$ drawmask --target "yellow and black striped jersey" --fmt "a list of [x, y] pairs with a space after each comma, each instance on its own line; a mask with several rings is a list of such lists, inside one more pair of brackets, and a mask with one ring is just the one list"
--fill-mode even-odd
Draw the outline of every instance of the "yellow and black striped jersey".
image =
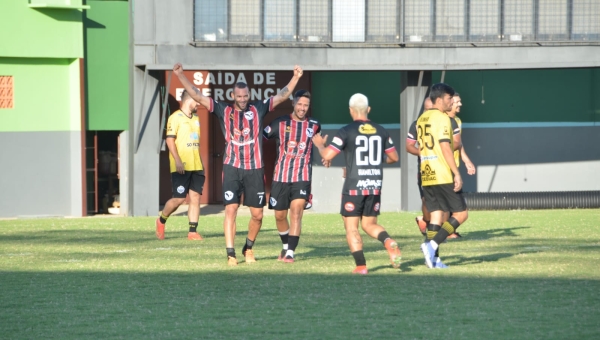
[[420, 151], [420, 170], [422, 186], [428, 186], [453, 183], [453, 174], [445, 160], [440, 146], [440, 142], [448, 142], [453, 150], [453, 131], [450, 117], [444, 113], [436, 109], [432, 109], [425, 112], [418, 118], [416, 126]]
[[[177, 151], [186, 171], [194, 171], [203, 170], [203, 166], [201, 161], [199, 152], [200, 134], [200, 123], [197, 114], [193, 113], [191, 117], [186, 116], [182, 111], [177, 110], [169, 117], [167, 125], [167, 138], [174, 138]], [[170, 172], [176, 172], [175, 160], [169, 151], [170, 167]]]

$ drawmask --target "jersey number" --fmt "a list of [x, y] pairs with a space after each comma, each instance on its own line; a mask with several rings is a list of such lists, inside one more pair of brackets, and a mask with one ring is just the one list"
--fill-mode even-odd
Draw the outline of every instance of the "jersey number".
[[362, 135], [356, 137], [356, 164], [360, 166], [365, 165], [371, 165], [375, 166], [381, 163], [381, 148], [382, 141], [380, 136], [374, 135], [369, 137]]
[[[420, 124], [419, 126], [418, 124], [418, 137], [420, 146], [420, 150], [424, 150], [423, 149], [424, 146], [431, 150], [434, 148], [434, 139], [432, 135], [430, 134], [429, 130], [431, 126], [430, 124], [425, 124], [423, 129]], [[429, 145], [425, 139], [425, 138], [429, 138], [430, 142]]]

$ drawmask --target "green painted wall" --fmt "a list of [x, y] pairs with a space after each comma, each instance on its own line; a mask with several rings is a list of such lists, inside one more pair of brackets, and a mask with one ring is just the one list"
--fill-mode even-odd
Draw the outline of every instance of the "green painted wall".
[[0, 74], [14, 76], [14, 109], [0, 109], [2, 120], [0, 127], [1, 132], [16, 131], [75, 131], [80, 130], [80, 104], [79, 81], [79, 59], [62, 59], [54, 58], [50, 59], [30, 58], [0, 58]]
[[[461, 95], [463, 106], [460, 116], [464, 122], [587, 122], [600, 121], [600, 68], [590, 69], [581, 69], [512, 70], [469, 71], [447, 71], [445, 77], [445, 82], [454, 87]], [[434, 83], [441, 79], [441, 72], [433, 72], [433, 79]]]
[[5, 57], [66, 58], [78, 58], [83, 57], [83, 50], [82, 11], [74, 9], [36, 9], [28, 7], [29, 0], [1, 0], [0, 5], [0, 31], [2, 35], [0, 46], [0, 56]]
[[89, 1], [86, 3], [92, 7], [85, 13], [86, 51], [87, 91], [87, 130], [127, 130], [129, 121], [129, 26], [128, 1]]
[[399, 123], [399, 114], [400, 106], [399, 102], [400, 90], [400, 72], [312, 72], [311, 77], [313, 97], [311, 103], [313, 116], [323, 124], [345, 124], [351, 121], [348, 108], [348, 103], [351, 96], [356, 93], [362, 93], [368, 97], [371, 108], [370, 118], [379, 124], [392, 123]]

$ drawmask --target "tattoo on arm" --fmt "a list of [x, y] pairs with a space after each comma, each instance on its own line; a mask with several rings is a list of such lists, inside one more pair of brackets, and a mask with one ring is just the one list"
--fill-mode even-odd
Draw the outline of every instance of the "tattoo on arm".
[[286, 85], [283, 89], [282, 88], [278, 94], [280, 97], [287, 97], [287, 95], [289, 91], [289, 90], [287, 86]]

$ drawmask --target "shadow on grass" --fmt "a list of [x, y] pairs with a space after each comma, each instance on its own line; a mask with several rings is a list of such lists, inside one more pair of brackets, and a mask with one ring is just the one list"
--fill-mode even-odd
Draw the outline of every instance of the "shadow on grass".
[[[278, 273], [250, 272], [241, 268], [222, 268], [217, 271], [188, 273], [174, 272], [0, 272], [0, 316], [3, 338], [144, 338], [234, 338], [279, 339], [287, 337], [328, 339], [367, 338], [432, 338], [444, 335], [444, 339], [463, 338], [598, 338], [600, 331], [596, 323], [600, 316], [597, 293], [600, 285], [597, 281], [533, 278], [480, 278], [445, 275], [442, 271], [431, 271], [434, 275], [377, 275], [359, 276], [348, 274], [293, 274], [283, 269]], [[423, 322], [437, 315], [452, 315], [452, 322]], [[506, 254], [497, 254], [487, 260], [499, 259]]]

